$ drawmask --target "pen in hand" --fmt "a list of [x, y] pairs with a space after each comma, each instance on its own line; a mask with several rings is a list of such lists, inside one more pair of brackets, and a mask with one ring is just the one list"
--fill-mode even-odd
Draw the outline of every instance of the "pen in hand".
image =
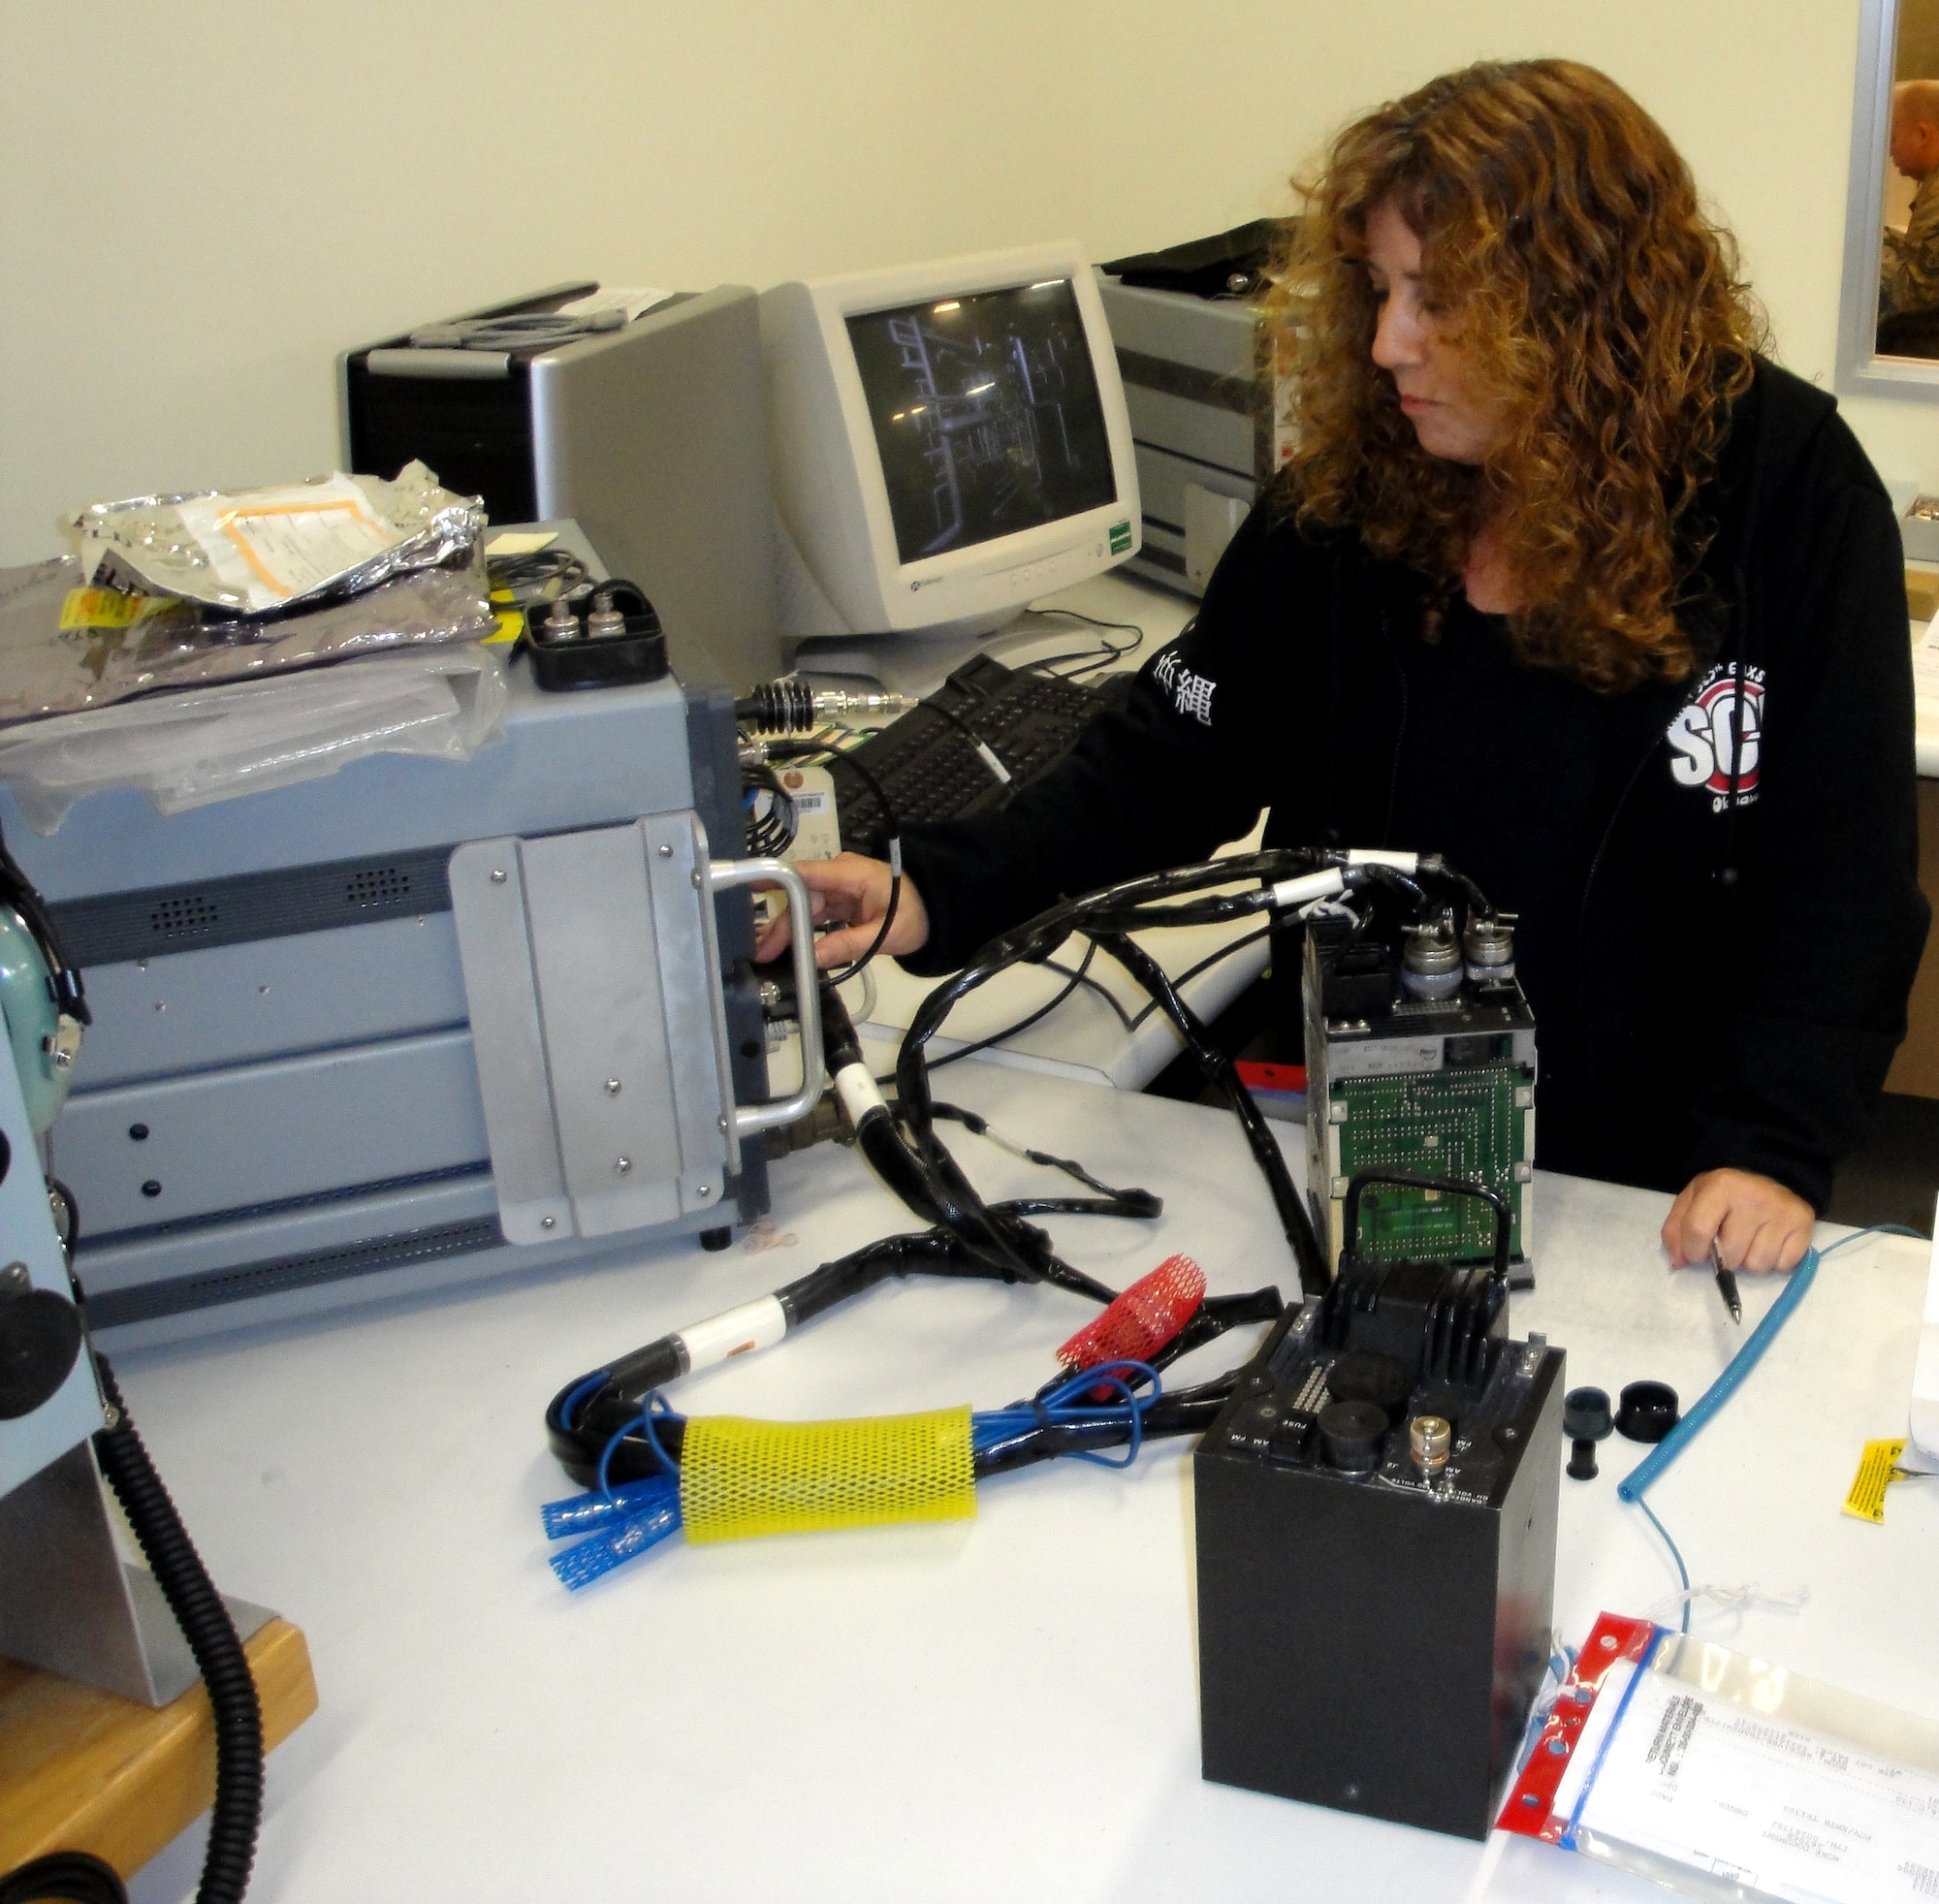
[[1733, 1321], [1740, 1324], [1742, 1317], [1741, 1304], [1734, 1273], [1724, 1265], [1719, 1242], [1714, 1237], [1709, 1251], [1717, 1286]]

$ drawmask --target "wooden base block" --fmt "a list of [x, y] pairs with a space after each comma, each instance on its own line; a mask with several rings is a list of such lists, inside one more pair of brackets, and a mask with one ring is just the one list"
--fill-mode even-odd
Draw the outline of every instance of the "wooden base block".
[[[159, 1852], [212, 1804], [215, 1758], [213, 1722], [206, 1689], [199, 1684], [161, 1710], [0, 1658], [0, 1875], [48, 1852], [91, 1852], [127, 1877]], [[303, 1634], [286, 1620], [272, 1619], [248, 1641], [245, 1649], [261, 1700], [266, 1752], [278, 1744], [316, 1709], [317, 1694]]]

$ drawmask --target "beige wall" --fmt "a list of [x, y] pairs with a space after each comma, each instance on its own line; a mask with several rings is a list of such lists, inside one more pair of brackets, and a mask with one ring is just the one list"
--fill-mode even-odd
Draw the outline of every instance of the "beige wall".
[[[334, 354], [399, 326], [580, 273], [648, 283], [750, 282], [1077, 233], [1097, 254], [1198, 235], [1286, 205], [1284, 175], [1354, 111], [1475, 56], [1563, 52], [1605, 66], [1663, 119], [1740, 239], [1791, 366], [1828, 382], [1833, 365], [1858, 0], [819, 0], [811, 8], [775, 0], [560, 0], [547, 8], [358, 0], [306, 9], [206, 0], [160, 6], [10, 0], [0, 148], [0, 562], [49, 553], [57, 509], [145, 489], [285, 479], [334, 460]], [[1865, 400], [1847, 408], [1883, 470], [1939, 487], [1939, 404]]]

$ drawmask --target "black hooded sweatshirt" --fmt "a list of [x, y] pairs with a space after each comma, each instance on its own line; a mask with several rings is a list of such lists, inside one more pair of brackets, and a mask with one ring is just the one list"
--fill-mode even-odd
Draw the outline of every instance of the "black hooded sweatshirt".
[[[1545, 1167], [1669, 1190], [1719, 1166], [1765, 1173], [1823, 1210], [1834, 1160], [1862, 1135], [1898, 1040], [1929, 914], [1918, 884], [1913, 694], [1899, 544], [1890, 499], [1829, 396], [1762, 361], [1698, 509], [1718, 527], [1679, 618], [1697, 651], [1690, 678], [1601, 698], [1555, 675], [1504, 663], [1502, 631], [1485, 617], [1453, 617], [1446, 657], [1422, 642], [1425, 579], [1370, 555], [1353, 531], [1304, 532], [1271, 497], [1252, 513], [1214, 574], [1195, 622], [1145, 665], [1124, 711], [1100, 716], [1068, 760], [997, 815], [908, 830], [904, 858], [931, 914], [931, 939], [904, 964], [921, 974], [951, 970], [994, 936], [1057, 901], [1149, 870], [1196, 861], [1269, 811], [1267, 844], [1383, 846], [1493, 862], [1496, 905], [1524, 913], [1520, 968], [1539, 1019], [1538, 1160]], [[1445, 805], [1450, 838], [1399, 838], [1432, 828]]]

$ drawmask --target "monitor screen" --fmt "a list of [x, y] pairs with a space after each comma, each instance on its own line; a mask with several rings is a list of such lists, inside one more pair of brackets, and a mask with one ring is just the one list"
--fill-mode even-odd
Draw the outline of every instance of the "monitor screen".
[[1116, 499], [1110, 442], [1083, 319], [1069, 280], [1061, 278], [851, 316], [845, 320], [880, 458], [901, 561], [906, 564], [1108, 505]]

